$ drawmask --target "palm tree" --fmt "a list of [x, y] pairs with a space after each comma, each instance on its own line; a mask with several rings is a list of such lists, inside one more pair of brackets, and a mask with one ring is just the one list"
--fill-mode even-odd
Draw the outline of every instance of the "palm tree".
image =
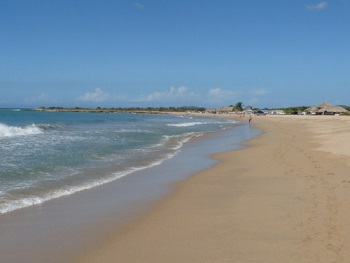
[[243, 109], [243, 103], [241, 102], [237, 102], [235, 106], [236, 109], [240, 111], [244, 110]]

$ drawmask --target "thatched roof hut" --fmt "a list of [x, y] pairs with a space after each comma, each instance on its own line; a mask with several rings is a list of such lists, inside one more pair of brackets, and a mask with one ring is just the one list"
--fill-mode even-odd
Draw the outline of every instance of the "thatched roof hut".
[[232, 106], [223, 106], [225, 107], [221, 107], [219, 110], [219, 112], [224, 113], [232, 113], [234, 109], [234, 107]]
[[313, 106], [305, 110], [306, 112], [310, 112], [311, 114], [324, 115], [332, 115], [342, 113], [347, 113], [348, 111], [344, 108], [340, 106], [334, 106], [327, 102], [323, 102], [318, 106]]

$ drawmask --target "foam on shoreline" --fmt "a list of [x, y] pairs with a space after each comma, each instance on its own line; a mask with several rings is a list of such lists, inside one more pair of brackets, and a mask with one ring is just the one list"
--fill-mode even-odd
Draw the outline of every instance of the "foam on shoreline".
[[[152, 203], [168, 194], [173, 183], [183, 180], [192, 174], [209, 167], [216, 162], [207, 156], [215, 152], [231, 150], [238, 147], [240, 142], [256, 135], [258, 131], [245, 125], [240, 127], [208, 135], [203, 138], [199, 138], [189, 141], [178, 155], [158, 166], [153, 166], [148, 169], [136, 172], [131, 176], [121, 178], [118, 182], [113, 182], [106, 185], [85, 191], [63, 198], [56, 199], [40, 205], [26, 208], [8, 214], [2, 215], [0, 237], [0, 251], [2, 255], [7, 255], [2, 262], [20, 262], [24, 260], [28, 262], [65, 262], [74, 261], [76, 256], [89, 247], [96, 246], [96, 242], [103, 239], [116, 225], [122, 225], [134, 218], [136, 214], [142, 213], [149, 209]], [[8, 253], [9, 249], [14, 253]]]

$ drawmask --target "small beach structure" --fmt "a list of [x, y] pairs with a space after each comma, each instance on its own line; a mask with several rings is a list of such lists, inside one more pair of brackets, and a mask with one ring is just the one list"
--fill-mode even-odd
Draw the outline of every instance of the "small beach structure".
[[348, 111], [344, 108], [340, 106], [334, 106], [332, 105], [326, 101], [317, 106], [313, 106], [305, 110], [305, 112], [308, 112], [315, 115], [333, 115], [343, 113], [348, 113]]
[[258, 110], [253, 113], [256, 115], [267, 115], [268, 114], [268, 110], [266, 110], [262, 109], [264, 110]]
[[268, 114], [273, 115], [285, 115], [285, 112], [282, 110], [270, 110]]
[[225, 107], [221, 107], [219, 110], [220, 113], [233, 113], [234, 107], [232, 106], [223, 106]]
[[251, 107], [247, 107], [244, 111], [245, 114], [249, 115], [254, 114], [254, 112], [252, 108]]
[[205, 111], [205, 113], [215, 114], [217, 111], [217, 109], [215, 108], [206, 108]]

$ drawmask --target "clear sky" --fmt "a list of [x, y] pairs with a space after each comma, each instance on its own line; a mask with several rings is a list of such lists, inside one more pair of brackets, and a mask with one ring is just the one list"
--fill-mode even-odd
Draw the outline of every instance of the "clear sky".
[[350, 105], [350, 0], [144, 0], [0, 0], [0, 107], [28, 107], [51, 106], [107, 107], [190, 106], [218, 107], [242, 101], [244, 105], [263, 108], [314, 105], [327, 101], [333, 104]]

